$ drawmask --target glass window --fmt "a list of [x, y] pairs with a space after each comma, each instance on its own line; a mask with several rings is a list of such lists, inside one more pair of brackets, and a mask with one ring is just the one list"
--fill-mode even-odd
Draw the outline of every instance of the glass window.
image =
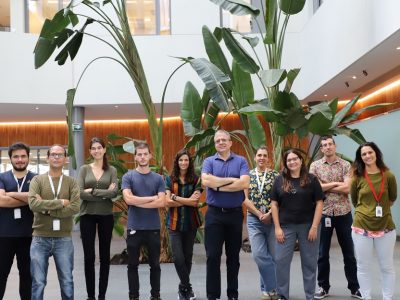
[[[250, 15], [244, 16], [239, 16], [233, 15], [227, 11], [226, 10], [222, 10], [222, 26], [224, 27], [228, 27], [236, 31], [243, 33], [248, 33], [252, 31], [251, 28], [251, 19]], [[251, 4], [251, 0], [243, 0], [246, 2]]]
[[39, 34], [44, 23], [45, 19], [52, 19], [55, 14], [59, 11], [60, 7], [59, 0], [27, 0], [28, 18], [28, 26], [27, 31], [30, 33], [35, 33]]
[[0, 0], [0, 31], [10, 31], [10, 0]]

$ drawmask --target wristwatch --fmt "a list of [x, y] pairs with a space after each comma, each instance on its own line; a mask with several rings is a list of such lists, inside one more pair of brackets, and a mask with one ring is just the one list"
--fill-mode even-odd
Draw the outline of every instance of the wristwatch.
[[172, 197], [171, 197], [173, 201], [176, 201], [177, 200], [177, 196], [174, 194], [172, 194]]

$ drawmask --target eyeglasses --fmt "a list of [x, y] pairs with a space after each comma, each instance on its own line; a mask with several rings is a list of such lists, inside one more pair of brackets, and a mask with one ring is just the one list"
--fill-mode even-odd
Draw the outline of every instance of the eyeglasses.
[[63, 153], [50, 153], [49, 156], [53, 158], [61, 158], [65, 157], [65, 154]]

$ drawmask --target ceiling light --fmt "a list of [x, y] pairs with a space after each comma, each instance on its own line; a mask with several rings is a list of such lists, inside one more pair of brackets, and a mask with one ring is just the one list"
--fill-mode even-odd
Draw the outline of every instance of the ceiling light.
[[397, 49], [395, 50], [400, 50], [400, 46], [399, 46], [395, 48]]
[[362, 71], [362, 72], [364, 76], [368, 76], [368, 72], [365, 70]]
[[116, 110], [119, 106], [118, 105], [114, 105], [114, 107]]
[[325, 94], [324, 97], [327, 97], [329, 95]]
[[353, 79], [357, 79], [357, 78], [354, 74], [352, 77]]
[[37, 106], [36, 105], [35, 110], [39, 110], [39, 107]]

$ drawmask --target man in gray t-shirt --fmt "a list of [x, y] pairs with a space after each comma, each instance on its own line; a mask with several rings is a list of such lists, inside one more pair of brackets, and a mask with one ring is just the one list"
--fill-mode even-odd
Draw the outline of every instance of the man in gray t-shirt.
[[160, 224], [158, 208], [165, 206], [165, 185], [161, 176], [151, 171], [149, 167], [149, 162], [151, 158], [151, 154], [148, 144], [144, 143], [139, 143], [135, 149], [135, 160], [139, 166], [136, 169], [128, 172], [123, 176], [122, 181], [123, 198], [128, 205], [127, 246], [129, 258], [128, 270], [129, 300], [139, 300], [139, 281], [138, 270], [140, 251], [142, 245], [147, 246], [148, 254], [148, 259], [150, 267], [151, 300], [160, 300], [160, 281], [161, 271], [159, 262], [160, 250]]

